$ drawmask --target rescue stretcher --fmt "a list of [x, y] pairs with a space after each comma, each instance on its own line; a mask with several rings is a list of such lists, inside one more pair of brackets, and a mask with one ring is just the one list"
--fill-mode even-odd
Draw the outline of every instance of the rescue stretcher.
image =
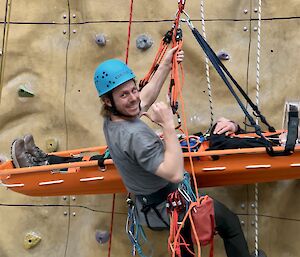
[[[291, 155], [281, 156], [270, 156], [267, 152], [265, 147], [261, 147], [225, 150], [201, 151], [183, 153], [186, 171], [191, 172], [193, 164], [198, 187], [207, 187], [248, 184], [300, 178], [300, 145], [296, 145]], [[0, 164], [0, 178], [2, 186], [19, 193], [31, 196], [49, 196], [95, 194], [106, 194], [127, 192], [118, 172], [111, 159], [104, 161], [105, 169], [99, 168], [97, 160], [91, 161], [85, 161], [15, 169], [11, 160]], [[173, 27], [163, 38], [158, 52], [149, 73], [140, 81], [140, 89], [147, 84], [156, 70], [170, 42], [173, 42], [173, 47], [177, 45], [182, 48], [182, 31], [178, 26], [182, 12], [187, 16], [186, 21], [194, 36], [233, 95], [258, 135], [262, 134], [261, 130], [238, 97], [232, 87], [227, 77], [231, 80], [252, 108], [255, 114], [271, 131], [276, 131], [267, 122], [256, 106], [234, 79], [208, 44], [193, 25], [186, 12], [182, 10], [177, 12]], [[169, 100], [176, 112], [178, 90], [181, 90], [178, 65], [175, 60], [172, 66], [170, 87], [172, 99]], [[54, 153], [59, 156], [70, 156], [95, 153], [104, 154], [107, 148], [106, 146], [96, 147]], [[279, 152], [285, 151], [284, 146], [277, 146], [272, 149]], [[300, 109], [298, 104], [292, 104], [298, 108], [294, 113], [298, 113]], [[288, 113], [289, 109], [284, 111]]]
[[[111, 159], [107, 159], [104, 163], [106, 167], [103, 169], [98, 166], [98, 161], [86, 161], [15, 169], [11, 161], [0, 164], [0, 177], [3, 186], [9, 189], [22, 194], [32, 196], [48, 196], [71, 195], [121, 193], [126, 191], [119, 174]], [[191, 157], [194, 168], [198, 186], [201, 187], [207, 187], [248, 184], [255, 183], [300, 178], [300, 147], [298, 144], [295, 148], [294, 153], [288, 156], [277, 156], [273, 157], [268, 155], [264, 147], [225, 150], [203, 151], [183, 153], [185, 164], [185, 170], [191, 171]], [[56, 152], [55, 155], [62, 156], [69, 156], [90, 153], [96, 153], [103, 154], [107, 147], [103, 146], [101, 147], [87, 148], [61, 152]], [[285, 147], [274, 147], [274, 151], [282, 151]], [[212, 157], [218, 155], [218, 159]]]

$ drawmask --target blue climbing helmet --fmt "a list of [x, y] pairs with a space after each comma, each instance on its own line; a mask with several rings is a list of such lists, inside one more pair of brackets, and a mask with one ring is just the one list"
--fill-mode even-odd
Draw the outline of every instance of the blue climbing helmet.
[[94, 80], [96, 88], [98, 92], [99, 96], [101, 96], [105, 94], [124, 83], [136, 77], [135, 76], [135, 75], [131, 69], [123, 62], [119, 60], [115, 59], [110, 59], [108, 60], [103, 62], [96, 68], [94, 76]]

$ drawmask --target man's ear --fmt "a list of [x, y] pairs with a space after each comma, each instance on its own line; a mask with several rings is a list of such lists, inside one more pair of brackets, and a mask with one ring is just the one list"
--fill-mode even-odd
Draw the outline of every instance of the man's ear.
[[111, 100], [107, 97], [103, 97], [102, 100], [104, 104], [110, 107], [112, 107], [112, 105]]

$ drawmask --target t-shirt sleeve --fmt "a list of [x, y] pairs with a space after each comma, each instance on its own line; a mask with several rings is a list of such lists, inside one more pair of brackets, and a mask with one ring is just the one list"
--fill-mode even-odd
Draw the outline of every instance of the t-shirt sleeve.
[[130, 147], [134, 158], [137, 163], [145, 170], [149, 172], [154, 174], [160, 165], [163, 161], [164, 157], [164, 149], [163, 144], [160, 139], [160, 138], [155, 135], [151, 133], [142, 131], [143, 132], [138, 132], [134, 135], [130, 141]]

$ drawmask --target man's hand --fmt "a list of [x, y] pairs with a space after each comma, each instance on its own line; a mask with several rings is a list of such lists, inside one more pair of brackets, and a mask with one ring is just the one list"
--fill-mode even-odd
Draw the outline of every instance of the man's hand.
[[143, 115], [147, 116], [151, 121], [155, 123], [164, 128], [175, 128], [174, 120], [173, 119], [173, 114], [171, 109], [170, 106], [169, 106], [163, 102], [159, 102], [153, 104], [150, 109], [147, 113], [143, 113]]
[[215, 134], [221, 134], [225, 133], [226, 136], [230, 134], [235, 133], [238, 129], [238, 125], [235, 123], [234, 122], [222, 117], [217, 122], [217, 124], [213, 132]]
[[172, 63], [174, 53], [178, 52], [177, 53], [176, 59], [178, 63], [182, 62], [184, 58], [184, 51], [180, 49], [181, 50], [178, 50], [178, 46], [177, 46], [173, 48], [172, 48], [167, 52], [163, 61], [162, 64], [167, 65], [171, 65]]
[[140, 93], [141, 105], [142, 111], [147, 111], [150, 107], [157, 99], [157, 98], [166, 79], [172, 67], [172, 65], [173, 55], [176, 54], [176, 58], [177, 62], [182, 62], [184, 58], [184, 53], [182, 50], [178, 50], [178, 46], [176, 46], [168, 51], [166, 54], [164, 59], [159, 66], [157, 70], [150, 81], [143, 89]]

